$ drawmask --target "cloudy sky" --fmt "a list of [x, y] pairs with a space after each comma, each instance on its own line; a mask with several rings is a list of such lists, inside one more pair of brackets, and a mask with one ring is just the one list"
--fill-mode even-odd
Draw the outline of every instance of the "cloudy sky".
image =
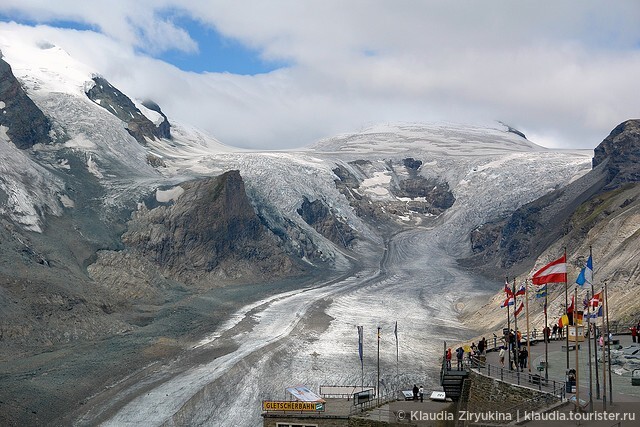
[[228, 145], [259, 148], [287, 148], [305, 146], [321, 138], [386, 122], [438, 122], [487, 123], [498, 119], [525, 132], [532, 141], [548, 147], [593, 148], [621, 121], [640, 117], [640, 2], [636, 0], [597, 1], [513, 0], [480, 1], [376, 0], [227, 0], [94, 0], [1, 0], [0, 20], [35, 27], [42, 36], [93, 67], [129, 96], [157, 101], [170, 118], [201, 127]]

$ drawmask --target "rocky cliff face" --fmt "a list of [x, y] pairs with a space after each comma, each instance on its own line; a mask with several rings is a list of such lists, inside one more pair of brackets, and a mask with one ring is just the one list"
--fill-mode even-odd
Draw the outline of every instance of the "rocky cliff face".
[[[598, 205], [598, 200], [609, 191], [625, 184], [640, 182], [640, 120], [629, 120], [616, 127], [612, 132], [594, 151], [593, 170], [586, 175], [567, 186], [556, 190], [518, 209], [507, 218], [479, 227], [471, 233], [470, 240], [474, 255], [462, 263], [480, 268], [489, 274], [492, 270], [500, 272], [502, 276], [523, 274], [544, 250], [563, 236], [567, 235], [576, 227], [576, 223], [571, 220], [572, 216], [586, 205]], [[589, 227], [594, 225], [581, 223], [579, 227]]]
[[341, 220], [331, 211], [329, 207], [320, 200], [310, 201], [305, 197], [301, 206], [297, 211], [306, 223], [310, 225], [319, 233], [330, 240], [334, 243], [349, 249], [356, 237], [355, 232], [345, 222]]
[[10, 65], [2, 59], [0, 53], [0, 126], [7, 126], [7, 134], [13, 143], [20, 149], [27, 149], [36, 144], [46, 144], [51, 143], [50, 133], [51, 127], [49, 120], [27, 95], [13, 74]]
[[[149, 120], [135, 105], [128, 97], [119, 90], [111, 85], [107, 80], [101, 77], [93, 77], [94, 84], [86, 93], [90, 99], [113, 114], [125, 123], [128, 132], [142, 145], [146, 144], [145, 137], [153, 140], [157, 138], [170, 138], [170, 126], [166, 117], [163, 113], [164, 121], [158, 126]], [[149, 103], [153, 108], [149, 108], [160, 113], [160, 108], [154, 103]]]
[[604, 162], [608, 177], [607, 188], [614, 188], [624, 183], [640, 181], [640, 120], [628, 120], [619, 125], [595, 148], [594, 152], [593, 165], [594, 169]]
[[[151, 263], [167, 277], [196, 289], [205, 289], [233, 282], [248, 282], [295, 274], [300, 271], [295, 262], [281, 249], [279, 241], [260, 221], [246, 195], [243, 181], [238, 171], [230, 171], [220, 176], [187, 182], [180, 185], [180, 195], [172, 204], [149, 209], [141, 207], [134, 215], [122, 237], [125, 250], [119, 255], [101, 256], [97, 265], [92, 267], [92, 274], [97, 278], [101, 266], [115, 265], [114, 260], [134, 257]], [[151, 283], [157, 280], [147, 278], [146, 281]]]

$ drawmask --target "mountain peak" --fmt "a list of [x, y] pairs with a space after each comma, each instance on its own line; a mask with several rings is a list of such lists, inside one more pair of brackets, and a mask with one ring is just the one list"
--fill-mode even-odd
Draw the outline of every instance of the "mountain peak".
[[611, 131], [610, 135], [601, 142], [594, 150], [594, 156], [592, 162], [594, 168], [604, 163], [607, 170], [609, 183], [606, 187], [613, 188], [628, 182], [636, 182], [640, 180], [640, 137], [640, 120], [636, 119], [630, 119], [620, 124]]

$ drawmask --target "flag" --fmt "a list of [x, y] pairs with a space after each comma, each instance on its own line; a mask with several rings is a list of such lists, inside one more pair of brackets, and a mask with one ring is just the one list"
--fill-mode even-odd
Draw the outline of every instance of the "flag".
[[588, 322], [594, 323], [596, 322], [598, 317], [602, 317], [603, 315], [603, 308], [604, 307], [600, 306], [597, 311], [598, 312], [590, 313], [588, 317]]
[[545, 285], [538, 287], [536, 287], [536, 298], [544, 298], [546, 295], [547, 297], [547, 288], [546, 283]]
[[512, 290], [510, 286], [507, 282], [505, 282], [504, 289], [505, 295], [506, 293], [507, 298], [512, 298], [514, 295]]
[[508, 298], [502, 303], [500, 307], [503, 308], [514, 305], [515, 302], [513, 297], [509, 297], [511, 298]]
[[601, 292], [594, 294], [594, 295], [590, 301], [591, 307], [591, 308], [595, 308], [599, 306], [600, 305], [600, 301], [602, 298], [602, 290]]
[[590, 255], [585, 266], [580, 272], [576, 280], [576, 283], [581, 286], [586, 284], [590, 286], [592, 283], [593, 275], [593, 271], [592, 258]]
[[572, 294], [571, 301], [571, 302], [567, 308], [566, 313], [567, 311], [567, 314], [573, 313], [575, 306], [574, 301], [574, 297]]
[[568, 325], [569, 323], [569, 319], [567, 315], [565, 313], [559, 320], [558, 322], [558, 326], [561, 328]]
[[525, 295], [526, 291], [525, 289], [525, 285], [521, 285], [520, 287], [515, 294], [516, 297], [521, 295]]
[[588, 294], [586, 295], [585, 296], [583, 300], [583, 309], [585, 309], [586, 310], [589, 305], [589, 303]]
[[535, 285], [540, 285], [548, 283], [566, 283], [566, 258], [564, 254], [562, 257], [546, 265], [536, 272], [532, 277], [532, 283]]
[[357, 326], [358, 334], [358, 347], [359, 355], [361, 362], [362, 365], [363, 361], [363, 326]]
[[522, 301], [519, 306], [516, 310], [515, 312], [515, 316], [518, 316], [520, 313], [524, 308], [524, 304]]

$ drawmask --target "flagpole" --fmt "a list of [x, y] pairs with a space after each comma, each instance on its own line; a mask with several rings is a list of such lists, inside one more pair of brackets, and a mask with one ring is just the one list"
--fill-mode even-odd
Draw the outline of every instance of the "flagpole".
[[591, 413], [593, 410], [593, 375], [592, 362], [591, 339], [591, 318], [590, 311], [591, 301], [589, 297], [589, 292], [587, 289], [587, 315], [586, 319], [587, 331], [588, 355], [589, 379], [589, 406]]
[[[603, 360], [603, 392], [602, 396], [603, 402], [603, 410], [606, 411], [606, 400], [607, 402], [606, 393], [607, 376], [606, 361], [606, 355], [604, 347], [605, 341], [604, 337], [609, 335], [605, 335], [606, 331], [607, 333], [606, 328], [604, 311], [603, 309], [602, 330], [602, 338], [603, 346], [602, 350]], [[606, 298], [603, 291], [602, 291], [601, 297], [603, 306], [604, 306]]]
[[548, 326], [548, 317], [547, 313], [548, 309], [548, 296], [547, 298], [548, 291], [548, 287], [545, 291], [544, 314], [545, 327], [543, 335], [545, 343], [545, 381], [549, 380], [548, 379], [548, 343], [549, 339]]
[[531, 338], [529, 324], [529, 320], [528, 297], [528, 281], [529, 280], [525, 279], [525, 301], [526, 319], [527, 341], [527, 365], [529, 373], [531, 373], [531, 366], [530, 362], [531, 356], [530, 346]]
[[361, 364], [361, 391], [364, 391], [364, 376], [363, 355], [363, 326], [357, 326], [359, 337], [359, 353]]
[[[505, 343], [507, 348], [508, 358], [508, 364], [510, 370], [511, 368], [511, 359], [510, 338], [510, 331], [511, 333], [510, 324], [510, 317], [509, 300], [510, 298], [508, 294], [507, 296], [507, 310], [508, 329], [507, 327], [508, 332], [506, 335], [505, 339]], [[505, 277], [505, 286], [509, 287], [508, 286], [508, 277], [509, 276]], [[515, 303], [515, 294], [514, 296], [514, 305]]]
[[606, 303], [605, 307], [607, 327], [607, 338], [608, 344], [607, 348], [608, 362], [609, 388], [609, 403], [612, 404], [612, 385], [611, 364], [611, 356], [610, 350], [612, 342], [609, 339], [610, 330], [609, 327], [609, 316], [608, 307], [609, 303], [608, 300], [607, 287], [607, 283], [605, 280], [604, 284], [605, 302]]
[[516, 291], [517, 293], [516, 284], [516, 278], [514, 275], [513, 282], [514, 306], [514, 351], [513, 349], [515, 359], [514, 363], [516, 368], [517, 373], [519, 370], [519, 342], [518, 338], [517, 315], [516, 311], [517, 309], [517, 300]]
[[[594, 327], [593, 339], [595, 358], [595, 368], [596, 390], [596, 399], [600, 399], [600, 388], [598, 367], [597, 358], [597, 320], [598, 308], [596, 308], [595, 312], [596, 318], [595, 316]], [[596, 297], [595, 296], [594, 283], [594, 278], [595, 274], [592, 271], [591, 288], [592, 298]], [[592, 246], [590, 246], [590, 259], [592, 256]], [[591, 300], [590, 303], [591, 306]]]
[[[574, 290], [574, 303], [573, 314], [573, 323], [575, 335], [575, 351], [576, 373], [576, 410], [579, 414], [581, 411], [579, 395], [579, 342], [578, 338], [577, 315], [577, 285]], [[568, 347], [567, 349], [567, 355], [568, 353]]]
[[379, 325], [377, 328], [377, 388], [377, 392], [378, 404], [380, 400], [380, 389], [379, 391], [380, 385], [380, 358], [379, 354], [380, 348], [380, 332], [381, 328]]
[[[567, 327], [566, 328], [566, 350], [567, 348], [566, 355], [566, 369], [569, 369], [569, 334], [569, 325], [563, 325], [563, 328]], [[567, 277], [565, 272], [565, 278], [564, 282], [565, 286], [565, 312], [567, 315], [567, 319], [568, 317], [568, 294]], [[566, 246], [564, 249], [564, 257], [566, 261]]]

